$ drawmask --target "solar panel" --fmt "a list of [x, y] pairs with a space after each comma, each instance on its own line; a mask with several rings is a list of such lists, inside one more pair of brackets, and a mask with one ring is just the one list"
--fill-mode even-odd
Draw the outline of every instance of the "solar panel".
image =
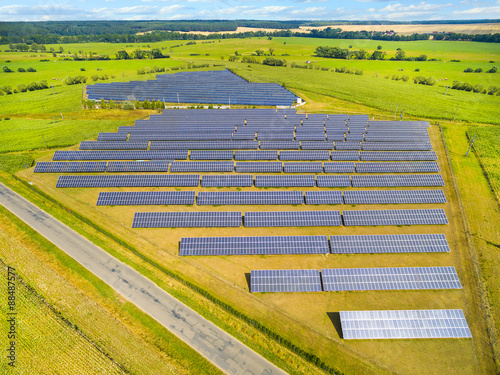
[[365, 161], [428, 161], [426, 160], [432, 161], [437, 160], [437, 156], [436, 152], [432, 151], [421, 151], [417, 152], [413, 151], [389, 152], [380, 152], [360, 151], [360, 160]]
[[148, 150], [148, 142], [132, 142], [124, 141], [126, 142], [120, 141], [82, 141], [79, 148], [81, 150]]
[[278, 160], [278, 152], [276, 151], [235, 151], [235, 160]]
[[[346, 140], [346, 138], [344, 132], [338, 132], [328, 131], [327, 134], [327, 140], [330, 141], [337, 141], [342, 142]], [[347, 128], [345, 131], [347, 132]]]
[[280, 160], [288, 161], [295, 160], [329, 160], [330, 156], [329, 152], [325, 150], [326, 151], [281, 151], [279, 156]]
[[348, 160], [356, 161], [360, 159], [358, 151], [331, 151], [331, 158], [333, 161]]
[[324, 169], [325, 173], [354, 173], [355, 171], [355, 167], [354, 163], [350, 162], [327, 162], [325, 163], [324, 164]]
[[253, 175], [203, 175], [201, 182], [201, 187], [248, 187], [253, 186]]
[[437, 289], [461, 289], [462, 287], [454, 267], [392, 267], [390, 268], [354, 268], [332, 269], [322, 269], [321, 273], [323, 284], [324, 291], [360, 291], [383, 290], [414, 290]]
[[439, 252], [451, 252], [448, 243], [444, 234], [403, 234], [401, 235], [352, 235], [330, 236], [331, 252], [334, 254], [354, 254], [389, 253]]
[[185, 187], [197, 187], [199, 184], [200, 175], [89, 175], [85, 176], [60, 176], [56, 185], [57, 188], [82, 187]]
[[317, 178], [317, 186], [320, 187], [351, 187], [351, 181], [350, 176], [334, 175], [318, 175]]
[[335, 150], [360, 150], [361, 148], [361, 143], [359, 142], [335, 142]]
[[198, 193], [197, 202], [198, 205], [276, 205], [299, 205], [304, 204], [304, 197], [302, 191], [276, 191], [272, 192], [202, 192]]
[[441, 175], [353, 175], [351, 178], [353, 187], [388, 187], [431, 186], [444, 186], [444, 181]]
[[179, 256], [226, 255], [263, 255], [286, 254], [325, 254], [329, 253], [328, 240], [326, 236], [265, 236], [263, 237], [206, 237], [182, 238], [180, 242], [179, 251]]
[[312, 187], [316, 186], [316, 181], [314, 175], [298, 175], [294, 176], [282, 175], [255, 175], [255, 186], [258, 187]]
[[246, 212], [244, 218], [244, 227], [300, 227], [323, 226], [338, 226], [343, 225], [339, 211], [287, 211], [281, 212], [277, 211], [267, 212]]
[[427, 173], [439, 172], [440, 170], [437, 162], [433, 161], [429, 162], [383, 162], [379, 163], [375, 162], [365, 163], [356, 163], [356, 172], [359, 173], [416, 173], [429, 172]]
[[249, 172], [266, 173], [266, 172], [271, 173], [280, 173], [284, 170], [281, 162], [236, 162], [236, 172], [241, 173]]
[[268, 141], [278, 140], [279, 141], [292, 141], [294, 140], [294, 136], [293, 131], [288, 132], [271, 133], [267, 132], [257, 132], [257, 140]]
[[99, 133], [97, 140], [100, 141], [126, 141], [128, 136], [128, 133], [122, 132], [124, 133]]
[[181, 160], [187, 159], [188, 155], [188, 150], [173, 150], [169, 151], [165, 150], [158, 150], [156, 151], [55, 151], [53, 160], [174, 160], [172, 159]]
[[199, 151], [193, 150], [195, 151], [191, 151], [189, 156], [190, 160], [232, 160], [233, 158], [233, 151], [226, 150], [212, 151]]
[[157, 191], [153, 192], [100, 192], [97, 202], [97, 205], [173, 205], [193, 205], [195, 202], [195, 191]]
[[302, 141], [301, 144], [301, 149], [306, 150], [333, 150], [334, 148], [334, 143], [331, 141]]
[[421, 143], [426, 142], [430, 142], [430, 138], [428, 134], [424, 135], [410, 135], [406, 134], [398, 135], [393, 133], [393, 135], [380, 135], [376, 133], [370, 133], [365, 135], [366, 142], [419, 142]]
[[242, 223], [242, 219], [241, 212], [139, 212], [134, 215], [132, 228], [163, 228], [167, 227], [171, 228], [190, 227], [240, 227]]
[[347, 142], [364, 141], [364, 135], [363, 133], [359, 133], [353, 134], [349, 133], [345, 135], [345, 139]]
[[362, 142], [362, 150], [386, 150], [388, 151], [393, 150], [422, 151], [429, 151], [433, 149], [431, 142]]
[[300, 142], [298, 141], [261, 141], [260, 144], [260, 149], [271, 149], [275, 150], [286, 149], [300, 149]]
[[313, 133], [296, 133], [295, 138], [298, 141], [325, 141], [326, 139], [324, 131], [323, 132]]
[[170, 172], [234, 172], [234, 162], [232, 161], [175, 161], [171, 163]]
[[344, 199], [346, 204], [423, 204], [446, 203], [446, 198], [442, 190], [385, 190], [381, 191], [371, 190], [366, 190], [362, 191], [344, 191]]
[[237, 133], [233, 133], [232, 138], [234, 140], [255, 140], [255, 132], [253, 133], [243, 133], [239, 132]]
[[313, 204], [343, 204], [343, 199], [341, 191], [306, 191], [305, 196], [306, 204], [310, 205]]
[[231, 131], [223, 133], [205, 132], [196, 132], [190, 131], [185, 133], [181, 130], [178, 132], [171, 132], [131, 133], [129, 141], [214, 141], [218, 140], [223, 141], [232, 141], [232, 135]]
[[368, 226], [391, 225], [436, 225], [449, 224], [445, 213], [443, 209], [408, 209], [406, 210], [373, 210], [351, 211], [343, 211], [344, 226]]
[[471, 338], [472, 336], [466, 321], [462, 310], [386, 310], [384, 311], [340, 311], [340, 316], [343, 338], [346, 339], [392, 339], [437, 338]]
[[156, 161], [123, 161], [109, 162], [106, 168], [106, 172], [167, 172], [171, 161], [163, 161], [160, 160]]
[[259, 145], [259, 141], [189, 141], [191, 142], [183, 141], [152, 141], [150, 147], [151, 150], [222, 150], [227, 149], [231, 150], [240, 149], [258, 149]]
[[34, 173], [69, 173], [92, 172], [105, 172], [106, 168], [106, 162], [38, 162], [34, 169]]
[[323, 171], [323, 164], [320, 162], [296, 162], [298, 163], [290, 162], [285, 162], [284, 165], [284, 173], [322, 173]]
[[263, 292], [317, 292], [322, 291], [319, 270], [251, 270], [251, 275], [250, 290], [252, 293]]

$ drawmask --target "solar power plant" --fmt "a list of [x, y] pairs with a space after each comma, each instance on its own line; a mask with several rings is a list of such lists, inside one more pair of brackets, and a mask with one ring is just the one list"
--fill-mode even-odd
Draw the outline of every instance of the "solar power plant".
[[287, 211], [283, 212], [275, 211], [271, 211], [267, 212], [246, 212], [244, 218], [244, 227], [303, 227], [326, 226], [342, 226], [342, 221], [341, 216], [339, 211]]
[[170, 160], [175, 159], [179, 160], [188, 158], [188, 150], [175, 150], [173, 151], [159, 150], [157, 151], [55, 151], [53, 160]]
[[232, 132], [222, 133], [200, 133], [192, 132], [188, 133], [176, 132], [174, 133], [150, 134], [146, 135], [140, 134], [136, 134], [132, 133], [130, 136], [129, 141], [193, 141], [232, 141]]
[[327, 117], [328, 121], [344, 121], [348, 120], [349, 116], [346, 114], [328, 114]]
[[329, 253], [329, 248], [327, 236], [264, 236], [262, 237], [226, 237], [182, 238], [180, 242], [179, 251], [179, 256], [238, 255], [266, 255], [289, 254], [325, 254]]
[[255, 140], [256, 136], [255, 137], [255, 133], [241, 133], [237, 132], [239, 133], [233, 133], [232, 138], [234, 140]]
[[293, 205], [291, 204], [298, 205], [304, 204], [304, 197], [302, 191], [285, 191], [263, 192], [240, 192], [198, 192], [197, 203], [199, 205]]
[[255, 175], [255, 186], [258, 187], [312, 187], [316, 186], [315, 175], [297, 175], [293, 176], [285, 175]]
[[345, 339], [405, 339], [428, 338], [472, 338], [472, 336], [462, 310], [386, 310], [382, 311], [340, 311], [340, 315], [343, 337]]
[[425, 204], [446, 203], [446, 198], [442, 190], [390, 190], [388, 191], [366, 190], [358, 191], [344, 191], [344, 200], [346, 204]]
[[280, 160], [329, 160], [330, 156], [329, 152], [325, 150], [326, 151], [281, 151], [279, 156]]
[[175, 161], [171, 163], [170, 172], [234, 172], [234, 161]]
[[355, 171], [355, 167], [354, 163], [350, 162], [325, 162], [324, 165], [324, 169], [325, 173], [354, 173]]
[[323, 173], [323, 164], [320, 162], [284, 162], [284, 173]]
[[443, 209], [408, 209], [406, 210], [374, 210], [352, 211], [343, 211], [344, 226], [368, 226], [391, 225], [440, 225], [449, 224], [445, 213]]
[[125, 141], [127, 142], [115, 141], [84, 141], [80, 143], [79, 149], [82, 150], [148, 150], [148, 142], [131, 142]]
[[329, 154], [331, 154], [331, 158], [333, 161], [342, 160], [349, 160], [356, 161], [360, 159], [359, 152], [357, 151], [333, 151]]
[[114, 162], [109, 162], [106, 168], [106, 172], [167, 172], [171, 161], [118, 161]]
[[128, 134], [126, 133], [99, 133], [97, 140], [100, 141], [126, 141], [128, 136]]
[[241, 173], [249, 172], [266, 173], [280, 173], [284, 170], [281, 162], [236, 162], [236, 172]]
[[212, 151], [197, 151], [195, 150], [190, 152], [189, 156], [190, 160], [232, 160], [233, 158], [233, 151], [226, 150]]
[[200, 175], [98, 175], [86, 176], [60, 176], [56, 185], [57, 188], [76, 187], [197, 187], [199, 184]]
[[341, 191], [305, 191], [305, 198], [306, 204], [310, 205], [315, 204], [342, 204], [344, 203]]
[[364, 141], [364, 135], [363, 133], [359, 134], [353, 134], [349, 133], [345, 135], [345, 139], [347, 142], [360, 141]]
[[157, 228], [206, 227], [240, 227], [242, 224], [242, 217], [241, 212], [139, 212], [134, 215], [132, 227], [135, 228]]
[[391, 152], [380, 152], [360, 151], [360, 160], [365, 161], [433, 161], [437, 160], [437, 156], [436, 152], [432, 151], [423, 151], [417, 152], [413, 151]]
[[371, 120], [373, 121], [368, 121], [368, 125], [371, 127], [381, 127], [388, 126], [397, 127], [401, 129], [425, 128], [429, 127], [429, 123], [425, 121], [401, 121], [379, 120], [375, 121]]
[[322, 133], [296, 133], [295, 139], [298, 141], [325, 141], [326, 139], [325, 133], [324, 132]]
[[432, 173], [439, 172], [440, 170], [437, 162], [433, 161], [429, 162], [385, 162], [379, 163], [375, 162], [365, 163], [356, 163], [356, 172], [359, 173], [421, 173], [425, 172]]
[[274, 149], [278, 150], [283, 149], [300, 149], [300, 142], [298, 141], [261, 141], [260, 144], [260, 149]]
[[334, 148], [334, 143], [331, 141], [302, 141], [301, 144], [301, 148], [304, 150], [333, 150]]
[[[339, 133], [327, 132], [327, 140], [329, 141], [333, 141], [342, 142], [346, 140], [345, 134], [343, 133]], [[349, 138], [348, 140], [350, 140]]]
[[198, 149], [205, 150], [219, 150], [228, 149], [232, 150], [237, 149], [258, 149], [259, 145], [259, 141], [194, 141], [190, 142], [174, 141], [152, 141], [150, 147], [151, 150], [159, 150], [163, 149], [170, 150], [176, 149], [185, 150], [194, 150]]
[[351, 181], [350, 176], [344, 175], [345, 176], [339, 175], [318, 175], [317, 178], [317, 186], [320, 187], [351, 187]]
[[322, 269], [321, 273], [323, 284], [324, 291], [361, 291], [384, 290], [414, 290], [437, 289], [462, 289], [461, 285], [454, 267], [392, 267], [390, 268], [354, 268], [332, 269]]
[[319, 275], [319, 270], [251, 270], [250, 279], [250, 290], [252, 293], [267, 292], [318, 292], [322, 291], [320, 273]]
[[97, 202], [97, 205], [165, 205], [193, 205], [195, 202], [195, 191], [157, 191], [153, 192], [100, 192]]
[[414, 151], [429, 151], [433, 149], [431, 143], [427, 142], [362, 142], [362, 150], [381, 150], [379, 151], [388, 150], [386, 151], [394, 150], [400, 150], [405, 151], [403, 150]]
[[360, 150], [361, 148], [361, 143], [359, 142], [335, 142], [335, 149], [338, 150]]
[[253, 175], [203, 175], [201, 182], [201, 187], [248, 187], [253, 186]]
[[389, 136], [381, 135], [383, 136], [369, 134], [365, 134], [364, 138], [366, 142], [418, 142], [422, 143], [426, 142], [430, 142], [430, 138], [428, 135], [424, 136], [416, 135], [417, 136], [405, 135], [397, 135]]
[[69, 173], [92, 172], [105, 172], [106, 168], [106, 162], [38, 162], [35, 167], [34, 173]]
[[276, 151], [235, 151], [235, 160], [278, 160], [278, 152]]
[[349, 115], [349, 121], [351, 122], [356, 121], [363, 122], [367, 123], [369, 120], [369, 116], [367, 115]]
[[413, 186], [417, 187], [438, 186], [444, 186], [444, 181], [441, 175], [352, 175], [351, 178], [353, 187], [408, 187]]
[[257, 135], [257, 140], [268, 141], [278, 140], [279, 141], [292, 141], [294, 140], [294, 136], [293, 132], [281, 133], [266, 133], [258, 132]]
[[[401, 235], [350, 235], [330, 236], [331, 252], [334, 254], [361, 254], [384, 253], [418, 253], [451, 252], [448, 243], [444, 234], [403, 234]], [[307, 192], [306, 194], [306, 202], [307, 200]]]

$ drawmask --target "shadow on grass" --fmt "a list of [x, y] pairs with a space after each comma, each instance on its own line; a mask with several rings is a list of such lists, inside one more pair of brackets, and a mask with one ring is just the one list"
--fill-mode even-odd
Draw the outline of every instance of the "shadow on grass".
[[340, 313], [338, 312], [328, 312], [327, 314], [332, 323], [336, 330], [341, 340], [342, 338], [343, 340], [342, 327], [341, 329]]

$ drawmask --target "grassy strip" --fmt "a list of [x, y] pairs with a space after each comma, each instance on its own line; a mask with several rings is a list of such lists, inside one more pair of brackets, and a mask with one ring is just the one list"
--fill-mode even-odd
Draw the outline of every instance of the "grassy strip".
[[6, 172], [10, 173], [14, 173], [20, 170], [25, 169], [30, 167], [34, 164], [34, 160], [32, 156], [26, 153], [20, 154], [0, 154], [0, 170]]
[[227, 312], [255, 328], [272, 340], [278, 343], [317, 367], [329, 374], [342, 374], [339, 371], [323, 362], [319, 357], [301, 348], [272, 330], [226, 303], [220, 300], [209, 292], [185, 279], [180, 275], [164, 267], [160, 264], [152, 259], [146, 256], [133, 246], [121, 239], [117, 237], [112, 233], [101, 227], [82, 215], [72, 210], [34, 186], [21, 179], [16, 176], [12, 176], [19, 182], [36, 193], [74, 216], [79, 220], [85, 223], [128, 250], [133, 254], [145, 262], [161, 272], [186, 286], [203, 297], [219, 306]]
[[484, 282], [484, 278], [481, 271], [480, 260], [472, 239], [470, 227], [466, 214], [466, 212], [455, 175], [449, 151], [441, 124], [439, 124], [440, 131], [444, 146], [447, 158], [447, 162], [450, 169], [454, 189], [457, 196], [457, 200], [460, 208], [460, 212], [465, 230], [469, 252], [471, 258], [478, 291], [482, 305], [482, 309], [487, 329], [489, 341], [495, 357], [496, 365], [500, 366], [499, 360], [500, 358], [500, 348], [498, 344], [498, 336], [495, 324], [494, 315], [488, 297], [488, 291]]

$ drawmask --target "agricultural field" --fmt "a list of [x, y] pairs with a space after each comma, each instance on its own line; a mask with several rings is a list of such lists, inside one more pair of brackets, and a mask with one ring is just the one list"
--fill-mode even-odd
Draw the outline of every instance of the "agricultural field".
[[[0, 73], [0, 86], [46, 80], [55, 88], [0, 96], [0, 169], [11, 172], [23, 170], [16, 175], [103, 228], [112, 229], [114, 235], [130, 244], [151, 261], [162, 265], [214, 294], [217, 298], [244, 313], [310, 352], [315, 353], [329, 365], [345, 373], [430, 373], [469, 374], [495, 372], [495, 358], [491, 351], [486, 326], [498, 327], [500, 316], [493, 312], [493, 321], [483, 320], [484, 307], [477, 293], [480, 289], [470, 255], [463, 220], [463, 210], [454, 188], [455, 173], [472, 229], [479, 259], [476, 265], [482, 270], [492, 311], [498, 311], [497, 258], [494, 251], [498, 233], [498, 211], [489, 212], [487, 242], [481, 236], [480, 218], [472, 202], [480, 197], [469, 195], [474, 182], [463, 179], [464, 170], [482, 171], [472, 160], [457, 157], [467, 145], [466, 135], [477, 134], [475, 149], [498, 199], [498, 135], [500, 96], [446, 89], [455, 79], [484, 87], [500, 86], [500, 73], [484, 73], [500, 63], [500, 48], [494, 43], [431, 41], [399, 42], [297, 38], [254, 38], [243, 41], [231, 39], [187, 45], [185, 40], [144, 44], [97, 44], [63, 45], [66, 54], [93, 52], [113, 56], [119, 50], [162, 48], [171, 58], [155, 60], [68, 61], [41, 54], [0, 52], [0, 66], [7, 65], [12, 69], [34, 67], [37, 73]], [[445, 144], [436, 124], [429, 129], [446, 185], [445, 193], [449, 203], [425, 208], [444, 208], [450, 221], [449, 226], [417, 227], [419, 233], [445, 233], [450, 242], [451, 254], [308, 255], [195, 257], [180, 258], [177, 253], [181, 237], [206, 237], [215, 235], [212, 228], [131, 229], [133, 213], [141, 211], [228, 211], [225, 206], [112, 207], [94, 206], [99, 191], [143, 191], [139, 188], [119, 189], [55, 189], [56, 175], [32, 173], [31, 160], [50, 161], [54, 150], [63, 148], [76, 149], [75, 145], [84, 140], [95, 139], [98, 133], [111, 131], [157, 112], [150, 110], [82, 109], [83, 84], [66, 86], [61, 81], [67, 76], [84, 75], [92, 85], [91, 75], [107, 74], [109, 79], [100, 82], [154, 79], [155, 74], [138, 74], [137, 69], [158, 66], [173, 74], [172, 66], [187, 71], [189, 63], [210, 64], [210, 70], [228, 68], [252, 82], [278, 82], [307, 100], [298, 111], [361, 114], [377, 119], [392, 119], [404, 110], [404, 119], [424, 119], [434, 123], [443, 122]], [[246, 275], [253, 269], [369, 267], [454, 265], [464, 286], [464, 290], [324, 293], [250, 294]], [[340, 307], [345, 310], [461, 308], [465, 313], [475, 340], [408, 340], [347, 342], [341, 339], [335, 317]], [[238, 321], [224, 320], [221, 312], [209, 307], [200, 295], [187, 295], [185, 290], [173, 288], [158, 269], [137, 263], [137, 267], [178, 295], [237, 337], [292, 373], [312, 373], [316, 371], [292, 354], [269, 342]], [[216, 236], [375, 234], [414, 233], [415, 227], [278, 228], [223, 228], [216, 231]], [[390, 58], [401, 47], [409, 57], [424, 54], [438, 61], [380, 61], [327, 59], [314, 56], [316, 46], [333, 46], [374, 51], [379, 44]], [[287, 68], [228, 61], [230, 55], [251, 56], [261, 61], [267, 56], [252, 56], [258, 48], [267, 53], [271, 47], [274, 57], [287, 60]], [[416, 85], [411, 81], [416, 75], [433, 76], [438, 81], [435, 86]], [[231, 211], [275, 211], [275, 206], [232, 206]], [[346, 207], [319, 205], [313, 210], [362, 210], [374, 207], [359, 205]], [[127, 249], [113, 248], [114, 255], [133, 264], [138, 261]], [[331, 69], [343, 67], [362, 69], [363, 75], [336, 73]], [[304, 206], [279, 206], [280, 212], [312, 209]], [[481, 194], [488, 194], [487, 180], [481, 174]], [[312, 69], [291, 68], [291, 62], [303, 65], [310, 61]], [[389, 205], [378, 208], [389, 209], [416, 208], [403, 205]], [[482, 73], [463, 73], [468, 67], [484, 69]], [[408, 82], [390, 79], [393, 75], [410, 77]], [[453, 171], [449, 168], [445, 145], [449, 147]], [[264, 189], [243, 187], [242, 191], [259, 191]], [[179, 190], [207, 191], [206, 187]], [[208, 192], [232, 190], [211, 188]]]

